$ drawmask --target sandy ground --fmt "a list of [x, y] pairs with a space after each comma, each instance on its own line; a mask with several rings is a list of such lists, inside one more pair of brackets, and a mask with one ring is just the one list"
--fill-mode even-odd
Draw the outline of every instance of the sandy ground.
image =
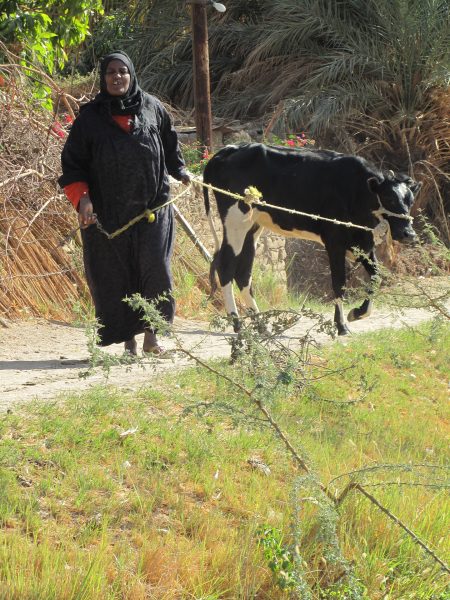
[[[63, 393], [82, 391], [96, 385], [108, 385], [128, 391], [151, 385], [160, 373], [184, 368], [191, 364], [186, 357], [177, 355], [174, 359], [144, 359], [142, 365], [119, 365], [112, 367], [107, 378], [105, 370], [98, 366], [88, 377], [81, 378], [79, 374], [87, 372], [89, 355], [85, 330], [62, 323], [41, 320], [10, 322], [2, 320], [0, 324], [0, 412], [17, 409], [20, 403], [34, 399], [52, 399]], [[207, 323], [175, 319], [174, 333], [182, 346], [201, 358], [226, 357], [230, 355], [230, 342], [233, 332], [218, 333], [210, 331]], [[388, 327], [413, 326], [432, 317], [429, 311], [409, 309], [400, 315], [381, 310], [375, 310], [369, 319], [350, 324], [353, 335]], [[285, 345], [293, 345], [312, 326], [312, 322], [305, 318], [283, 336]], [[104, 350], [110, 354], [122, 355], [122, 345], [113, 345]], [[331, 339], [324, 334], [317, 334], [317, 343], [325, 343]], [[174, 348], [175, 341], [170, 338], [163, 341], [166, 348]], [[142, 347], [142, 335], [137, 337], [139, 346]], [[338, 338], [338, 343], [345, 343], [347, 338]]]

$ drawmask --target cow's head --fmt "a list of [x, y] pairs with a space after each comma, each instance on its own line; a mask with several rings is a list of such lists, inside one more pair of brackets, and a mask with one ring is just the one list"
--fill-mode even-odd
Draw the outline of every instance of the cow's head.
[[378, 196], [381, 205], [379, 211], [374, 211], [374, 214], [379, 214], [388, 221], [393, 239], [402, 242], [412, 243], [416, 241], [417, 236], [412, 226], [412, 222], [409, 217], [411, 208], [414, 202], [415, 196], [419, 190], [422, 184], [416, 182], [406, 175], [395, 174], [392, 170], [380, 177], [372, 177], [368, 179], [368, 186], [370, 190]]

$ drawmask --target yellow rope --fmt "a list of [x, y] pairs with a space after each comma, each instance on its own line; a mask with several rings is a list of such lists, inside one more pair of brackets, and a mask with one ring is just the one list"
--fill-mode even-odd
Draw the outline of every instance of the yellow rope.
[[124, 232], [138, 222], [143, 219], [147, 219], [149, 223], [155, 222], [155, 213], [165, 207], [175, 202], [185, 194], [186, 194], [189, 189], [187, 186], [186, 189], [181, 192], [176, 196], [165, 203], [153, 209], [147, 209], [132, 219], [126, 224], [120, 228], [111, 233], [107, 232], [97, 220], [97, 227], [108, 239], [112, 239], [116, 237]]
[[369, 227], [356, 224], [349, 222], [344, 222], [334, 219], [290, 209], [280, 206], [270, 204], [260, 199], [262, 195], [255, 187], [251, 186], [244, 191], [244, 195], [233, 193], [216, 187], [210, 184], [208, 184], [196, 179], [192, 183], [198, 184], [209, 189], [222, 193], [238, 200], [244, 201], [248, 205], [254, 204], [278, 210], [289, 213], [307, 217], [316, 220], [324, 221], [343, 226], [361, 229], [367, 231], [372, 232], [375, 230]]
[[[376, 231], [376, 228], [372, 228], [352, 223], [353, 222], [345, 222], [334, 219], [283, 207], [281, 206], [270, 204], [262, 200], [262, 195], [256, 187], [252, 186], [244, 190], [244, 195], [231, 192], [205, 183], [198, 179], [191, 179], [191, 183], [207, 188], [244, 202], [250, 206], [257, 205], [289, 213], [335, 224], [344, 226], [348, 228], [355, 228], [370, 232]], [[149, 223], [154, 222], [155, 218], [155, 213], [159, 210], [175, 202], [190, 190], [188, 185], [186, 189], [170, 200], [152, 210], [147, 209], [137, 216], [130, 220], [127, 224], [111, 233], [104, 230], [101, 224], [97, 220], [97, 226], [100, 231], [105, 234], [108, 239], [113, 239], [131, 227], [142, 219], [146, 218]], [[405, 215], [398, 215], [386, 211], [387, 213], [400, 218], [406, 218], [412, 220], [412, 217]], [[381, 210], [376, 212], [385, 212], [380, 202]]]

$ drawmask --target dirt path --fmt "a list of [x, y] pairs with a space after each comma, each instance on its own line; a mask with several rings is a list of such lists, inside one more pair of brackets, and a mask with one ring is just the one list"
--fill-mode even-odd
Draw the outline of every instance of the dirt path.
[[[19, 403], [33, 399], [49, 399], [57, 397], [60, 393], [77, 392], [99, 384], [107, 384], [129, 391], [148, 385], [159, 373], [183, 368], [189, 364], [186, 358], [144, 361], [145, 369], [138, 365], [112, 367], [107, 380], [103, 369], [98, 368], [88, 378], [80, 378], [80, 373], [87, 371], [89, 354], [84, 330], [64, 324], [41, 320], [0, 323], [0, 412], [17, 407]], [[184, 348], [188, 349], [201, 358], [229, 357], [231, 332], [224, 333], [210, 332], [207, 323], [176, 319], [174, 331]], [[409, 309], [400, 316], [381, 310], [376, 310], [369, 319], [351, 324], [353, 334], [391, 327], [413, 326], [432, 317], [429, 311]], [[288, 331], [284, 338], [284, 343], [295, 345], [296, 339], [312, 326], [312, 322], [303, 318], [300, 324]], [[113, 345], [105, 350], [110, 354], [122, 355], [122, 345]], [[329, 339], [325, 334], [318, 334], [317, 341], [322, 343]], [[174, 342], [170, 339], [164, 342], [167, 348], [173, 347]], [[138, 343], [142, 344], [142, 336], [138, 336]], [[339, 338], [344, 344], [347, 338]]]

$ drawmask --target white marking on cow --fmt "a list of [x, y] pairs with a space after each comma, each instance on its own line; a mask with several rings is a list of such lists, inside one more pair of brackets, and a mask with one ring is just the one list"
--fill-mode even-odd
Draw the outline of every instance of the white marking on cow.
[[345, 323], [343, 306], [343, 302], [341, 299], [337, 299], [335, 302], [335, 304], [339, 312], [339, 320], [341, 323]]
[[403, 200], [407, 194], [409, 190], [408, 186], [404, 183], [399, 183], [395, 186], [397, 189], [401, 199]]
[[241, 293], [242, 299], [244, 303], [247, 308], [259, 313], [259, 309], [254, 298], [251, 293], [251, 279], [249, 285], [243, 288], [240, 293]]
[[[290, 237], [314, 241], [323, 245], [322, 239], [317, 235], [308, 231], [298, 230], [285, 230], [274, 223], [270, 215], [264, 211], [260, 211], [256, 208], [244, 213], [239, 207], [237, 202], [230, 207], [224, 220], [224, 232], [227, 242], [231, 247], [235, 256], [239, 256], [242, 250], [245, 239], [247, 234], [255, 224], [260, 228], [253, 234], [253, 238], [255, 249], [259, 238], [264, 228], [268, 229], [275, 233], [286, 237]], [[233, 285], [230, 281], [222, 289], [224, 300], [226, 310], [228, 314], [238, 314], [237, 306], [235, 301], [233, 289]], [[249, 285], [240, 290], [241, 296], [245, 307], [259, 313], [259, 309], [255, 300], [251, 293], [251, 278]], [[343, 314], [342, 307], [340, 312]]]
[[224, 230], [228, 244], [230, 245], [235, 255], [238, 256], [241, 252], [246, 235], [251, 228], [253, 224], [251, 216], [251, 211], [247, 214], [240, 210], [237, 203], [230, 207], [224, 221]]
[[259, 211], [256, 207], [253, 211], [253, 221], [257, 224], [270, 230], [275, 233], [286, 237], [290, 237], [307, 240], [314, 241], [324, 245], [320, 236], [311, 232], [297, 229], [289, 230], [282, 229], [281, 227], [274, 223], [270, 214], [264, 211]]
[[238, 310], [236, 304], [233, 291], [233, 285], [231, 281], [224, 286], [223, 285], [222, 290], [225, 307], [227, 314], [238, 314]]

